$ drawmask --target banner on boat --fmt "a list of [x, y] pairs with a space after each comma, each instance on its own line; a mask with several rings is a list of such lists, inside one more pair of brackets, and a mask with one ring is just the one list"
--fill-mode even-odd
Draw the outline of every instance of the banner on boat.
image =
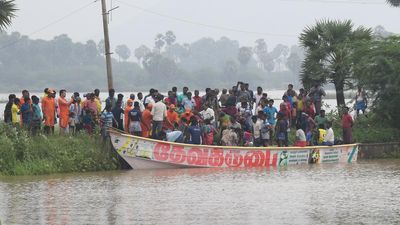
[[124, 156], [133, 157], [140, 157], [159, 162], [196, 167], [244, 167], [248, 168], [255, 167], [263, 167], [315, 163], [344, 162], [349, 162], [356, 161], [357, 151], [357, 147], [350, 146], [314, 149], [309, 149], [305, 148], [299, 149], [291, 149], [285, 150], [284, 148], [276, 149], [266, 147], [258, 149], [256, 148], [223, 148], [216, 146], [201, 146], [183, 145], [172, 143], [159, 142], [151, 140], [145, 140], [127, 136], [118, 136], [112, 138], [113, 144], [117, 151]]

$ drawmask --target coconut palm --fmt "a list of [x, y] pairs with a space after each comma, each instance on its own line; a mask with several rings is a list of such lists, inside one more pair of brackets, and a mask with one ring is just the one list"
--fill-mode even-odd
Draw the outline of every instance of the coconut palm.
[[300, 36], [301, 45], [306, 49], [305, 58], [302, 65], [301, 79], [304, 86], [309, 87], [315, 83], [324, 84], [329, 82], [334, 84], [336, 90], [337, 106], [345, 106], [344, 92], [345, 86], [351, 86], [352, 76], [352, 68], [353, 64], [351, 56], [354, 50], [354, 46], [356, 42], [370, 39], [372, 30], [361, 27], [353, 29], [354, 25], [350, 20], [340, 21], [323, 20], [317, 22], [315, 26], [306, 27]]
[[15, 13], [17, 10], [14, 0], [0, 0], [0, 31], [3, 30], [4, 30], [9, 26], [11, 25], [11, 19], [15, 17]]
[[388, 4], [392, 5], [390, 6], [399, 7], [400, 5], [400, 0], [386, 0]]

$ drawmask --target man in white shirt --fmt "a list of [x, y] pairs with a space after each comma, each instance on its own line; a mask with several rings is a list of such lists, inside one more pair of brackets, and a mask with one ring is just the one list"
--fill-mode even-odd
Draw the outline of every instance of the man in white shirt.
[[155, 103], [152, 108], [151, 115], [153, 116], [152, 133], [152, 138], [157, 139], [159, 138], [159, 134], [161, 131], [163, 126], [163, 122], [166, 117], [166, 113], [167, 109], [165, 104], [160, 100], [162, 100], [162, 96], [161, 95], [157, 95], [156, 97], [155, 95]]
[[332, 128], [332, 123], [333, 122], [329, 121], [327, 123], [327, 132], [324, 138], [324, 140], [322, 144], [327, 146], [331, 146], [334, 145], [334, 132]]
[[214, 124], [215, 122], [215, 114], [214, 110], [209, 107], [209, 103], [207, 101], [203, 106], [203, 111], [200, 112], [200, 114], [203, 119], [203, 120], [210, 119], [211, 124]]

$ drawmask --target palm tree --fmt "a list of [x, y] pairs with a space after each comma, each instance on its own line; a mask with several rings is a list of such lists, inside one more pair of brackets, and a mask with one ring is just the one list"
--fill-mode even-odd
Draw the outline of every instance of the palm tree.
[[0, 31], [3, 30], [5, 30], [7, 27], [11, 25], [11, 19], [15, 17], [15, 13], [17, 10], [16, 6], [14, 2], [16, 0], [0, 0]]
[[300, 36], [301, 45], [306, 49], [305, 58], [302, 65], [301, 79], [304, 86], [309, 87], [314, 84], [324, 84], [329, 82], [335, 84], [337, 104], [340, 107], [345, 105], [344, 91], [345, 87], [352, 86], [352, 73], [353, 69], [352, 54], [357, 42], [370, 39], [372, 31], [363, 27], [353, 30], [353, 24], [350, 20], [340, 21], [323, 20], [317, 22], [315, 26], [310, 27], [306, 27]]
[[394, 7], [399, 7], [400, 5], [400, 0], [386, 0], [388, 4], [389, 4]]

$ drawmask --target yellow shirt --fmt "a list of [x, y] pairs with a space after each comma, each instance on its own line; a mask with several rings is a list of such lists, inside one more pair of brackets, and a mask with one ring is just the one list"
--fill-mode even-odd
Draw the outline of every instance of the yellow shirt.
[[97, 97], [94, 99], [97, 107], [97, 111], [100, 113], [102, 110], [101, 100]]
[[304, 107], [304, 103], [302, 99], [301, 100], [297, 100], [297, 109], [298, 111], [302, 111]]
[[15, 104], [13, 104], [11, 109], [12, 113], [12, 123], [19, 123], [20, 121], [20, 116], [18, 115], [19, 111], [19, 107]]
[[323, 141], [324, 143], [324, 139], [326, 135], [327, 131], [324, 129], [319, 129], [319, 137], [318, 142], [320, 145]]

